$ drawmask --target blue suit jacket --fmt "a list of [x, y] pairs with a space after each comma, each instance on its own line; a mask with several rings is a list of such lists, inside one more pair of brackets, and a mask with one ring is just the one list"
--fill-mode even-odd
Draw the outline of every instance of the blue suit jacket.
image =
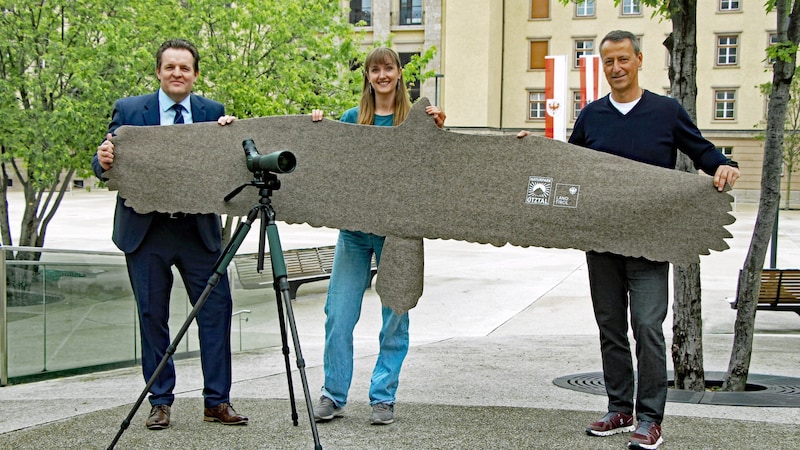
[[[124, 98], [116, 101], [113, 108], [111, 121], [108, 128], [108, 132], [114, 134], [115, 130], [123, 125], [145, 126], [150, 125], [160, 125], [160, 116], [157, 93]], [[124, 199], [118, 196], [114, 219], [112, 240], [120, 250], [126, 253], [131, 253], [138, 248], [145, 236], [153, 219], [153, 214], [139, 214], [129, 207], [124, 205]], [[193, 216], [196, 221], [199, 232], [206, 247], [213, 252], [221, 248], [220, 218], [213, 214], [198, 214]], [[193, 122], [215, 121], [225, 113], [223, 104], [192, 94], [190, 98]], [[95, 175], [102, 179], [103, 170], [95, 153], [92, 161], [92, 165]]]

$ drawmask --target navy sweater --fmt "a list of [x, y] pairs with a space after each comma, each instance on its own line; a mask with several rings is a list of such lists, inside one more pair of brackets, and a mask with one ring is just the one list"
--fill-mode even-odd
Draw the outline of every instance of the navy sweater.
[[578, 117], [569, 140], [569, 143], [609, 153], [648, 164], [674, 169], [678, 150], [688, 155], [692, 160], [696, 169], [700, 169], [713, 176], [719, 166], [727, 163], [727, 158], [710, 142], [704, 138], [685, 110], [675, 99], [655, 94], [644, 90], [640, 101], [625, 116], [610, 103], [609, 94], [585, 106]]

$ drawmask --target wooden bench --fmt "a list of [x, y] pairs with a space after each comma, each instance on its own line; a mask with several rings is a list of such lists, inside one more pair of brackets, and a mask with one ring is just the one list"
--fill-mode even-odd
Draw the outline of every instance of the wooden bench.
[[[287, 278], [291, 299], [295, 300], [297, 289], [304, 283], [324, 280], [330, 278], [334, 258], [335, 246], [323, 246], [310, 248], [284, 250], [283, 254], [287, 272]], [[269, 253], [264, 254], [264, 267], [260, 274], [257, 270], [258, 253], [247, 254], [235, 255], [233, 259], [239, 282], [244, 289], [250, 289], [273, 288], [274, 281]], [[373, 254], [370, 278], [370, 286], [377, 272], [377, 265]]]
[[[757, 303], [757, 310], [772, 311], [787, 311], [794, 312], [800, 315], [800, 269], [763, 269], [761, 272], [761, 283]], [[736, 309], [736, 303], [732, 302], [731, 307]]]
[[758, 299], [757, 310], [784, 311], [789, 311], [794, 312], [800, 315], [800, 269], [763, 269], [761, 273], [761, 284]]

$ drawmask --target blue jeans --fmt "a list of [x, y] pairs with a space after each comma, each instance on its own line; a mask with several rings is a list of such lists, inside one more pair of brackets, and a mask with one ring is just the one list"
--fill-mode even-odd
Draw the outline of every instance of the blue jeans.
[[[371, 259], [374, 252], [378, 266], [385, 237], [359, 232], [340, 230], [336, 246], [334, 261], [325, 308], [326, 317], [325, 330], [324, 369], [325, 377], [322, 395], [331, 398], [338, 407], [345, 407], [353, 372], [353, 331], [360, 317], [363, 295], [370, 283]], [[369, 392], [370, 404], [382, 403], [395, 404], [400, 370], [409, 346], [409, 318], [407, 313], [399, 316], [389, 308], [382, 306], [382, 317], [383, 325], [379, 336], [380, 350], [373, 372]]]
[[[663, 419], [668, 386], [666, 363], [666, 350], [663, 326], [668, 307], [668, 289], [669, 263], [651, 261], [641, 258], [633, 258], [607, 253], [587, 252], [587, 259], [591, 294], [595, 316], [600, 332], [604, 379], [609, 402], [607, 411], [631, 414], [635, 412], [638, 420], [660, 423]], [[630, 345], [628, 339], [628, 313], [629, 309], [631, 326], [636, 345], [637, 370], [634, 374]], [[635, 406], [634, 401], [634, 386], [636, 386]], [[638, 384], [633, 378], [638, 375]]]

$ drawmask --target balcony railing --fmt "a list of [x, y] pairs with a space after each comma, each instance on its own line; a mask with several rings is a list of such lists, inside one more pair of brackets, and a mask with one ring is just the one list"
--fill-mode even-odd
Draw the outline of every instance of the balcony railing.
[[[140, 341], [137, 312], [127, 273], [124, 255], [120, 253], [0, 246], [0, 275], [5, 282], [0, 285], [0, 384], [51, 377], [66, 373], [80, 373], [108, 367], [140, 364]], [[262, 289], [246, 290], [239, 288], [232, 263], [229, 270], [233, 298], [232, 351], [242, 351], [281, 345], [280, 330], [276, 313], [276, 298], [271, 284]], [[181, 277], [176, 275], [170, 305], [170, 322], [175, 331], [184, 322], [191, 308]], [[175, 353], [174, 358], [196, 356], [199, 350], [195, 323], [193, 323]]]
[[372, 26], [371, 19], [371, 11], [352, 11], [352, 9], [349, 13], [349, 23], [361, 26]]
[[422, 7], [405, 7], [391, 13], [391, 24], [394, 26], [420, 26], [424, 24], [424, 13]]

